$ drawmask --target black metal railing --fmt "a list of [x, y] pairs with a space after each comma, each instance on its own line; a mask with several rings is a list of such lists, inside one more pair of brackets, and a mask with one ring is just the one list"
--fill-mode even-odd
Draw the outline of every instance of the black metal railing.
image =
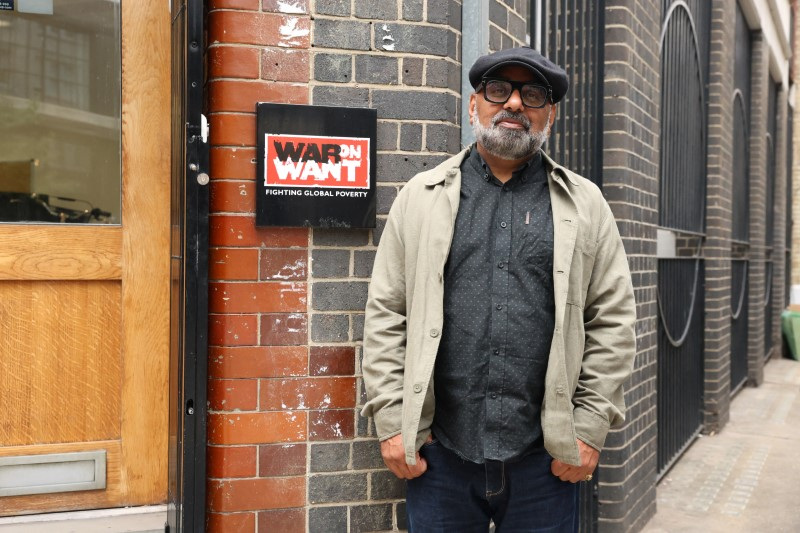
[[[602, 123], [604, 43], [604, 1], [584, 0], [533, 0], [532, 13], [540, 12], [542, 28], [532, 28], [531, 35], [541, 32], [541, 52], [566, 70], [570, 81], [570, 88], [566, 96], [559, 104], [558, 111], [547, 148], [549, 154], [560, 163], [600, 185], [602, 180]], [[531, 16], [533, 24], [536, 18]]]
[[734, 391], [745, 384], [747, 379], [748, 329], [748, 299], [747, 295], [748, 261], [742, 259], [731, 261], [731, 351], [730, 370], [731, 390]]
[[[657, 416], [658, 442], [657, 449], [657, 469], [659, 477], [663, 476], [674, 462], [699, 433], [702, 427], [704, 368], [703, 352], [704, 348], [703, 329], [704, 301], [703, 295], [704, 275], [703, 261], [699, 259], [659, 259], [658, 264], [658, 287], [671, 287], [670, 298], [660, 298], [659, 312], [657, 393]], [[675, 343], [676, 338], [683, 342]]]
[[742, 11], [737, 2], [737, 15], [735, 33], [735, 49], [733, 111], [733, 134], [734, 138], [733, 155], [732, 225], [732, 240], [742, 243], [749, 241], [749, 143], [751, 64], [751, 32]]
[[774, 260], [768, 260], [765, 264], [765, 296], [763, 304], [764, 308], [764, 357], [768, 358], [774, 344], [773, 339], [773, 331], [774, 327], [773, 320], [773, 303], [774, 293], [773, 289], [774, 273]]

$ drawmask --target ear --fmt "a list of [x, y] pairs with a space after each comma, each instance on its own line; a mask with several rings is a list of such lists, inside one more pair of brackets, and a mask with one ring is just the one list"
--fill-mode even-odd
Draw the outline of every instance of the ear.
[[551, 128], [555, 120], [557, 113], [557, 104], [553, 102], [549, 115], [549, 125]]
[[469, 122], [472, 126], [473, 122], [473, 115], [472, 111], [475, 107], [477, 95], [478, 94], [473, 92], [470, 96], [469, 103]]

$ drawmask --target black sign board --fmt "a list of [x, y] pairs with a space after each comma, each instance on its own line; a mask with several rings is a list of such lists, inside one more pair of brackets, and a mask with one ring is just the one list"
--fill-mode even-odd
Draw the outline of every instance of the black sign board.
[[14, 0], [0, 0], [0, 10], [13, 10], [14, 8]]
[[376, 220], [376, 153], [377, 113], [375, 109], [259, 103], [257, 107], [257, 173], [256, 226], [278, 226], [344, 228], [374, 228]]

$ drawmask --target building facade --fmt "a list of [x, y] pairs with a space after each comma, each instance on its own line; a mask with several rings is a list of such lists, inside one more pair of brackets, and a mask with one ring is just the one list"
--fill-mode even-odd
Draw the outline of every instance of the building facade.
[[[728, 423], [730, 399], [742, 386], [759, 386], [767, 359], [781, 357], [780, 314], [789, 302], [789, 282], [800, 286], [798, 268], [791, 269], [792, 203], [800, 176], [792, 181], [794, 92], [790, 68], [794, 3], [787, 0], [314, 0], [191, 0], [172, 3], [174, 21], [190, 3], [201, 8], [206, 42], [188, 41], [187, 50], [201, 54], [206, 78], [197, 86], [209, 125], [208, 196], [207, 409], [194, 405], [207, 431], [206, 477], [197, 480], [208, 531], [281, 532], [387, 531], [405, 529], [404, 485], [384, 468], [372, 423], [358, 414], [365, 400], [360, 368], [364, 310], [374, 257], [388, 211], [404, 183], [416, 173], [434, 167], [472, 140], [464, 109], [470, 93], [465, 74], [478, 55], [529, 43], [565, 67], [572, 82], [546, 149], [554, 158], [599, 184], [613, 211], [628, 254], [637, 304], [635, 370], [626, 387], [627, 422], [609, 435], [595, 482], [582, 488], [582, 531], [640, 531], [655, 512], [657, 482], [699, 434], [717, 432]], [[43, 301], [36, 291], [42, 269], [23, 269], [0, 253], [0, 295], [0, 310], [10, 317], [31, 298], [43, 308], [76, 299], [68, 290], [98, 291], [111, 302], [122, 302], [110, 322], [90, 323], [97, 338], [134, 356], [112, 361], [118, 381], [90, 401], [109, 406], [108, 420], [124, 420], [120, 430], [99, 422], [77, 437], [42, 433], [32, 416], [0, 425], [0, 458], [65, 452], [64, 442], [89, 442], [73, 449], [107, 450], [111, 472], [135, 470], [138, 450], [131, 447], [145, 427], [158, 438], [141, 445], [157, 456], [146, 492], [109, 473], [108, 490], [59, 501], [49, 494], [0, 496], [0, 515], [161, 503], [168, 499], [169, 405], [169, 227], [173, 226], [173, 271], [182, 269], [174, 248], [182, 208], [179, 191], [168, 200], [169, 165], [163, 147], [179, 134], [169, 131], [169, 60], [169, 22], [160, 5], [122, 3], [121, 41], [122, 102], [92, 106], [93, 130], [113, 124], [94, 115], [120, 119], [122, 177], [121, 213], [109, 228], [87, 227], [58, 246], [91, 258], [107, 242], [111, 259], [98, 270], [76, 266], [74, 276], [94, 276], [101, 286], [72, 288], [62, 274], [48, 284], [65, 293]], [[260, 102], [368, 108], [377, 110], [377, 225], [376, 229], [256, 227], [257, 163], [256, 104]], [[0, 384], [20, 397], [43, 384], [33, 375], [15, 373], [32, 353], [19, 336], [1, 338]], [[17, 257], [33, 256], [44, 241], [25, 218], [0, 224], [0, 250], [14, 243]], [[0, 85], [0, 108], [23, 109], [19, 95]], [[135, 244], [154, 231], [159, 237], [142, 259]], [[55, 320], [44, 314], [17, 318], [15, 324]], [[23, 400], [5, 407], [0, 396], [0, 412], [22, 412]], [[31, 160], [35, 155], [9, 153], [4, 161]], [[160, 313], [162, 330], [148, 326], [152, 312]], [[156, 293], [154, 304], [136, 303], [148, 290]], [[100, 335], [122, 325], [121, 340]], [[154, 53], [145, 60], [135, 54], [149, 44]], [[12, 422], [34, 428], [26, 433], [9, 429]], [[151, 399], [147, 406], [135, 407], [138, 396]], [[86, 322], [77, 314], [73, 331]], [[72, 406], [85, 400], [77, 390]]]

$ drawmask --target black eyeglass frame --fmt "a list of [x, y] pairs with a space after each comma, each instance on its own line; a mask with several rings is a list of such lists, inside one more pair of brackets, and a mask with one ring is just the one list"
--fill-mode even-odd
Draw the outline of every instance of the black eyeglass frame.
[[[519, 91], [521, 101], [524, 107], [537, 109], [545, 107], [548, 103], [552, 103], [552, 89], [548, 86], [540, 83], [522, 82], [509, 80], [504, 78], [494, 77], [484, 77], [478, 89], [483, 91], [483, 96], [486, 101], [496, 104], [505, 104], [510, 98], [515, 90]], [[511, 85], [511, 90], [505, 100], [499, 101], [490, 100], [487, 96], [486, 87], [487, 82], [491, 82], [492, 81], [504, 82]], [[522, 88], [525, 86], [533, 86], [545, 89], [546, 93], [544, 101], [540, 106], [532, 106], [525, 103], [522, 96]]]

